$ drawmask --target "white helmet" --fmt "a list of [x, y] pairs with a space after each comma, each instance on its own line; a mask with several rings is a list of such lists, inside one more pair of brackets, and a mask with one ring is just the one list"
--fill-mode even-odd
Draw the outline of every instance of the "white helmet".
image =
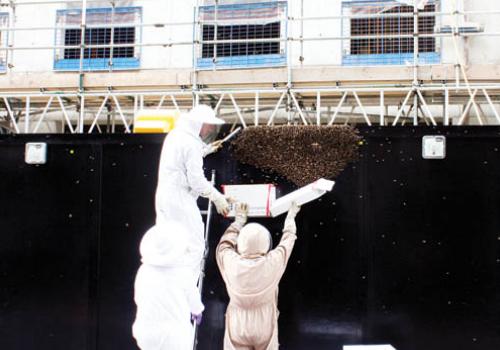
[[216, 117], [215, 111], [210, 107], [206, 105], [199, 105], [195, 107], [183, 117], [186, 118], [184, 119], [207, 124], [213, 124], [218, 125], [226, 123], [221, 119]]
[[253, 258], [266, 255], [272, 247], [272, 242], [270, 232], [263, 226], [257, 223], [249, 223], [241, 229], [237, 239], [237, 250], [240, 255], [247, 258]]

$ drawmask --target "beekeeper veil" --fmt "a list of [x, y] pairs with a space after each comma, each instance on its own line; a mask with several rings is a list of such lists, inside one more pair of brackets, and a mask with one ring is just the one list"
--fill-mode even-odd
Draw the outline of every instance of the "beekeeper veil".
[[200, 125], [199, 134], [200, 138], [206, 143], [209, 143], [215, 140], [220, 130], [220, 125], [225, 124], [224, 120], [217, 117], [215, 111], [210, 107], [206, 105], [198, 105], [191, 110], [188, 114], [184, 115], [183, 119], [191, 123], [195, 123]]

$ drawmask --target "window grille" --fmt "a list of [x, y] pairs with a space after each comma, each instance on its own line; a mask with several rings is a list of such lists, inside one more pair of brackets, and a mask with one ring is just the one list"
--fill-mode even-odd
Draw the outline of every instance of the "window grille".
[[[87, 27], [84, 41], [85, 45], [99, 45], [105, 47], [91, 47], [83, 49], [84, 69], [89, 70], [138, 68], [140, 59], [140, 47], [126, 46], [119, 47], [119, 44], [135, 44], [140, 43], [140, 27], [135, 26], [141, 22], [141, 8], [135, 7], [115, 8], [114, 13], [111, 8], [87, 9]], [[57, 14], [57, 33], [56, 40], [58, 45], [71, 46], [79, 46], [81, 39], [81, 31], [79, 27], [81, 22], [81, 10], [60, 10]], [[71, 47], [57, 50], [55, 64], [55, 69], [68, 70], [79, 69], [80, 49]], [[119, 25], [112, 28], [110, 24]]]
[[[250, 67], [282, 65], [286, 63], [286, 43], [280, 40], [285, 37], [286, 29], [286, 1], [219, 1], [216, 7], [212, 1], [205, 1], [205, 6], [199, 7], [200, 36], [203, 42], [197, 54], [197, 67], [201, 69], [219, 67]], [[214, 41], [215, 37], [219, 40], [229, 41], [222, 43], [209, 43], [205, 41]], [[258, 39], [267, 39], [259, 43]]]
[[[345, 37], [350, 36], [350, 39], [345, 41], [343, 45], [343, 64], [348, 65], [374, 65], [393, 64], [400, 65], [413, 62], [414, 44], [414, 26], [413, 7], [397, 1], [370, 2], [346, 1], [343, 5], [343, 15], [352, 15], [356, 17], [344, 20], [343, 32]], [[426, 64], [439, 63], [440, 59], [439, 50], [439, 43], [435, 37], [420, 37], [418, 41], [419, 57], [419, 64]], [[439, 4], [435, 1], [427, 1], [425, 7], [419, 9], [418, 28], [419, 34], [432, 34], [436, 25], [436, 17], [428, 13], [436, 12]], [[364, 14], [368, 15], [379, 14], [388, 16], [380, 17], [370, 17], [364, 18], [358, 17]], [[356, 36], [363, 37], [357, 40]]]

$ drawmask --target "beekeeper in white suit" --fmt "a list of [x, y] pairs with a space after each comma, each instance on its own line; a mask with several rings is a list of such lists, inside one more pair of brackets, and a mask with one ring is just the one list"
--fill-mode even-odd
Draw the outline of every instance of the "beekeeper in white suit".
[[140, 251], [142, 264], [138, 270], [135, 282], [135, 293], [134, 297], [137, 307], [136, 318], [132, 328], [134, 337], [141, 350], [191, 350], [193, 342], [193, 328], [191, 324], [192, 319], [201, 322], [201, 315], [204, 309], [196, 283], [190, 276], [191, 269], [186, 260], [186, 253], [188, 249], [188, 231], [182, 224], [174, 221], [166, 221], [161, 225], [153, 226], [144, 236], [140, 245]]
[[199, 105], [179, 118], [173, 131], [168, 134], [164, 141], [159, 168], [159, 177], [156, 195], [156, 224], [161, 225], [164, 221], [175, 220], [181, 222], [188, 229], [188, 263], [192, 266], [194, 279], [198, 278], [205, 246], [204, 237], [204, 226], [197, 202], [199, 196], [210, 199], [214, 204], [219, 214], [226, 215], [230, 207], [224, 195], [217, 191], [205, 177], [203, 169], [203, 156], [216, 150], [220, 147], [220, 142], [215, 142], [208, 146], [201, 140], [214, 131], [217, 125], [225, 123], [222, 119], [217, 118], [213, 109], [205, 105]]

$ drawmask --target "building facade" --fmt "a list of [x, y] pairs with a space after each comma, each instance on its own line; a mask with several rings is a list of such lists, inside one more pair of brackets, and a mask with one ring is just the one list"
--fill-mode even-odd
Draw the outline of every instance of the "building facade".
[[223, 118], [245, 125], [294, 123], [309, 124], [362, 123], [371, 125], [426, 124], [460, 125], [465, 124], [500, 124], [498, 100], [500, 92], [500, 48], [496, 43], [500, 30], [500, 3], [483, 0], [294, 0], [284, 1], [262, 0], [197, 0], [175, 1], [144, 0], [86, 1], [0, 1], [0, 92], [3, 103], [1, 126], [4, 132], [80, 132], [130, 131], [135, 113], [142, 108], [169, 108], [183, 111], [198, 102], [212, 104]]

